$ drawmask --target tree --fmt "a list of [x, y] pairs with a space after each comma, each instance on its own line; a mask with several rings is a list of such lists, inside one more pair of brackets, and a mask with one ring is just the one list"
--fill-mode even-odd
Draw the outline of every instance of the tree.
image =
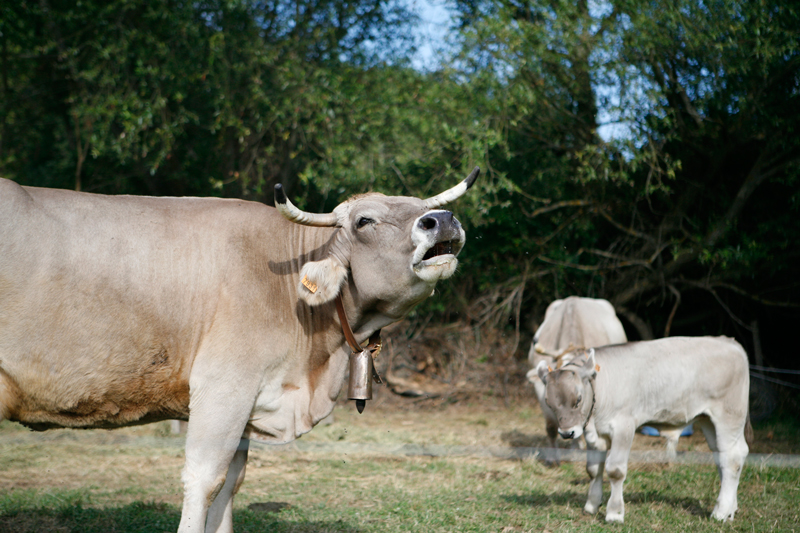
[[369, 73], [369, 67], [391, 57], [394, 49], [406, 49], [410, 44], [397, 36], [413, 18], [401, 4], [388, 0], [377, 2], [336, 0], [203, 2], [137, 2], [132, 0], [69, 2], [47, 0], [5, 4], [1, 7], [3, 118], [0, 134], [0, 173], [23, 183], [74, 188], [98, 192], [130, 192], [150, 194], [222, 194], [264, 199], [277, 180], [294, 189], [300, 175], [313, 163], [330, 158], [337, 148], [326, 144], [336, 130], [342, 144], [355, 143], [353, 130], [341, 124], [351, 122], [362, 93], [355, 82]]
[[[492, 208], [483, 235], [502, 235], [503, 244], [483, 251], [494, 265], [514, 265], [488, 274], [489, 284], [511, 291], [521, 282], [529, 285], [552, 276], [551, 294], [575, 293], [608, 297], [644, 338], [677, 331], [746, 334], [753, 320], [764, 319], [774, 308], [797, 309], [800, 293], [792, 275], [800, 229], [798, 220], [800, 144], [796, 135], [799, 120], [800, 12], [791, 2], [615, 1], [592, 5], [582, 2], [508, 0], [458, 1], [466, 77], [480, 72], [493, 77], [494, 113], [505, 132], [505, 143], [491, 154], [492, 168], [512, 183]], [[700, 302], [725, 319], [722, 327], [704, 322], [675, 327], [680, 302]], [[596, 132], [615, 124], [622, 133], [608, 140]], [[714, 300], [702, 301], [698, 289]]]

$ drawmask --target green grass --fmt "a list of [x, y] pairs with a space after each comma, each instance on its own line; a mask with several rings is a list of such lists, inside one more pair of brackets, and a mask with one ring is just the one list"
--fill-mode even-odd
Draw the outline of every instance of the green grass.
[[[739, 489], [739, 510], [733, 523], [721, 524], [709, 518], [720, 485], [715, 466], [709, 465], [631, 464], [625, 486], [626, 520], [624, 525], [605, 525], [603, 505], [597, 517], [582, 514], [589, 482], [582, 463], [563, 463], [558, 469], [546, 468], [534, 459], [518, 460], [471, 457], [435, 457], [283, 451], [257, 447], [251, 453], [246, 480], [235, 502], [235, 531], [246, 532], [442, 533], [446, 532], [689, 531], [693, 533], [728, 531], [800, 531], [800, 469], [746, 466]], [[109, 432], [93, 432], [46, 433], [46, 442], [35, 441], [36, 435], [0, 426], [0, 532], [41, 532], [122, 533], [175, 531], [180, 518], [182, 452], [170, 437], [144, 445]], [[315, 434], [316, 441], [419, 442], [497, 446], [512, 436], [537, 438], [542, 431], [533, 411], [483, 412], [373, 413], [372, 418], [360, 418], [345, 410], [337, 410], [336, 422]], [[786, 431], [777, 426], [757, 427], [757, 435], [775, 446], [796, 428], [791, 423]], [[268, 503], [283, 509], [275, 512], [252, 511], [247, 506]], [[130, 435], [139, 436], [164, 430], [156, 426], [149, 430], [136, 427]], [[701, 445], [685, 442], [682, 449]]]
[[[238, 495], [235, 516], [235, 531], [316, 532], [371, 532], [652, 531], [796, 531], [800, 522], [800, 473], [795, 469], [746, 469], [739, 490], [740, 510], [733, 523], [720, 524], [708, 518], [719, 486], [715, 468], [708, 466], [654, 467], [632, 468], [626, 483], [626, 524], [605, 525], [601, 514], [593, 517], [582, 514], [587, 484], [581, 465], [565, 464], [557, 470], [547, 469], [534, 461], [521, 461], [409, 458], [400, 460], [369, 457], [334, 457], [312, 458], [284, 454], [269, 460], [270, 466], [259, 468]], [[175, 531], [179, 520], [179, 505], [154, 502], [155, 495], [123, 505], [101, 504], [105, 497], [95, 498], [92, 490], [15, 490], [0, 496], [0, 530], [8, 533], [51, 531], [78, 532], [124, 532]], [[248, 504], [267, 501], [289, 503], [289, 507], [273, 514], [247, 510]]]

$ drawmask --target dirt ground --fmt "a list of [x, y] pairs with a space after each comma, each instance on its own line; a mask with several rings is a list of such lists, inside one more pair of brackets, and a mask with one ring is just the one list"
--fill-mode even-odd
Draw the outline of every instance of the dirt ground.
[[[475, 396], [466, 399], [440, 398], [409, 398], [396, 395], [382, 387], [376, 387], [374, 400], [368, 402], [364, 413], [358, 414], [353, 401], [340, 401], [331, 416], [297, 441], [317, 444], [343, 442], [382, 445], [403, 444], [479, 448], [546, 447], [547, 443], [542, 413], [531, 391], [530, 398], [516, 399], [510, 406], [496, 396]], [[15, 423], [4, 422], [0, 427], [0, 456], [14, 446], [56, 443], [82, 445], [141, 446], [143, 457], [148, 448], [174, 448], [179, 451], [183, 446], [182, 436], [171, 434], [168, 422], [111, 430], [51, 430], [44, 432], [32, 432]], [[680, 438], [678, 451], [709, 452], [701, 433]], [[635, 450], [655, 450], [664, 448], [664, 439], [637, 434], [634, 443]], [[567, 448], [570, 443], [562, 440], [558, 446]]]

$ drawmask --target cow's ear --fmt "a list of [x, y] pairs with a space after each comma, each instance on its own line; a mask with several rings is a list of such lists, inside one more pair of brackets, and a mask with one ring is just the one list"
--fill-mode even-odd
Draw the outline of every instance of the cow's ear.
[[540, 361], [536, 369], [539, 378], [546, 386], [548, 376], [550, 372], [550, 369], [545, 361]]
[[300, 282], [298, 286], [299, 297], [312, 306], [320, 305], [331, 301], [339, 294], [341, 287], [347, 278], [348, 270], [335, 256], [331, 255], [325, 259], [304, 264], [300, 272]]

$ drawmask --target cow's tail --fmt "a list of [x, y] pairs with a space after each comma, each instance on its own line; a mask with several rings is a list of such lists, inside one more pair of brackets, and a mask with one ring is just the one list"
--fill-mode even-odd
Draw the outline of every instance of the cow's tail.
[[754, 439], [754, 432], [752, 427], [750, 418], [749, 409], [748, 410], [746, 420], [746, 424], [744, 430], [744, 434], [745, 440], [748, 446], [752, 446]]

